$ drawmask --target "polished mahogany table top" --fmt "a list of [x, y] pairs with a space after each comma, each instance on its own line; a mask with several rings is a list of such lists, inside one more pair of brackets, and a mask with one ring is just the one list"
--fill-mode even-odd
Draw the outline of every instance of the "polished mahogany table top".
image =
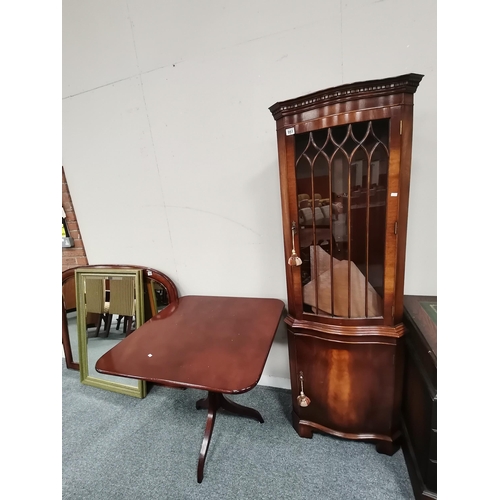
[[107, 374], [133, 378], [175, 387], [193, 388], [229, 394], [236, 394], [248, 391], [258, 383], [280, 321], [284, 303], [279, 299], [205, 296], [185, 296], [170, 305], [123, 340], [99, 359], [96, 364], [96, 371]]

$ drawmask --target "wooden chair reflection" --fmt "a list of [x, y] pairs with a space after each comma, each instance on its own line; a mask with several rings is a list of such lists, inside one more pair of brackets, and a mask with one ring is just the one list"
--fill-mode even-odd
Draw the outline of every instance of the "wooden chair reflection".
[[111, 279], [109, 283], [109, 302], [107, 307], [106, 328], [106, 334], [109, 335], [113, 315], [116, 314], [119, 318], [117, 330], [122, 318], [124, 322], [124, 332], [127, 335], [131, 334], [133, 321], [135, 314], [135, 293], [134, 280], [131, 276], [118, 279]]
[[96, 327], [96, 334], [98, 335], [100, 331], [101, 323], [102, 322], [106, 323], [107, 317], [107, 306], [105, 300], [105, 286], [103, 278], [87, 279], [85, 283], [86, 325], [95, 322], [90, 318], [95, 315], [97, 316]]
[[[169, 304], [169, 298], [165, 286], [154, 280], [147, 279], [145, 282], [145, 307], [147, 316], [146, 320], [157, 314], [165, 307]], [[116, 324], [116, 330], [120, 329], [121, 322], [125, 316], [119, 314]], [[126, 324], [124, 321], [123, 328], [123, 333], [126, 333]]]

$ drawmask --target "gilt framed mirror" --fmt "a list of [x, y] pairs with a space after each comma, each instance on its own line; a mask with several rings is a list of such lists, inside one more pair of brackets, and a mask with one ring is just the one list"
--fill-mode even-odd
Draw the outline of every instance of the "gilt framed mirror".
[[100, 374], [95, 370], [96, 361], [124, 338], [144, 323], [144, 294], [142, 270], [129, 268], [116, 269], [110, 268], [93, 269], [81, 268], [75, 270], [76, 303], [80, 381], [84, 384], [140, 398], [146, 395], [146, 382], [124, 377], [119, 377]]

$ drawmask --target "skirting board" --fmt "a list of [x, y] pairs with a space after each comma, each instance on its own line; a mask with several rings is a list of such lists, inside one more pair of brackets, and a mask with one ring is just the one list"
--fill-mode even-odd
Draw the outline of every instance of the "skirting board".
[[287, 378], [277, 377], [266, 375], [262, 375], [257, 385], [272, 387], [290, 390], [291, 388], [290, 379]]

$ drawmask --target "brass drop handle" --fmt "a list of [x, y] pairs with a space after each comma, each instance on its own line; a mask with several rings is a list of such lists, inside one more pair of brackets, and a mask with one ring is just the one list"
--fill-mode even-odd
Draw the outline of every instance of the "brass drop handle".
[[302, 260], [296, 253], [294, 244], [296, 225], [295, 226], [295, 221], [293, 221], [291, 230], [292, 232], [292, 254], [289, 258], [288, 260], [288, 264], [293, 267], [299, 266], [302, 264]]
[[297, 395], [297, 400], [299, 404], [299, 406], [304, 407], [308, 407], [311, 402], [310, 398], [308, 397], [304, 394], [303, 385], [303, 372], [301, 371], [299, 372], [300, 386], [300, 393], [298, 397]]

